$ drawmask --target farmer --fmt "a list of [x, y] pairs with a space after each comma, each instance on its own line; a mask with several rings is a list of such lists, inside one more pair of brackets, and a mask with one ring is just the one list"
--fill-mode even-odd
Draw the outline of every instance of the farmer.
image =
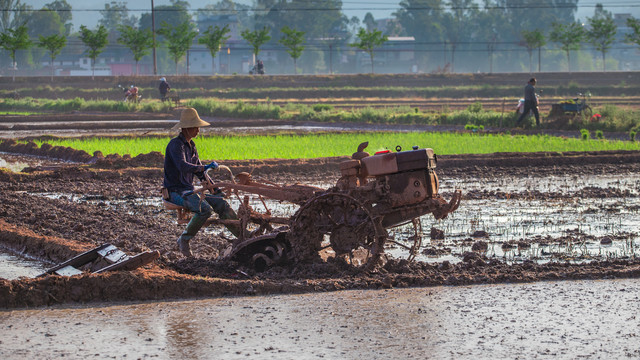
[[160, 98], [163, 100], [165, 99], [168, 92], [171, 88], [167, 81], [166, 81], [165, 77], [161, 77], [163, 78], [160, 78], [159, 90], [160, 94]]
[[536, 78], [531, 78], [528, 83], [525, 87], [524, 92], [524, 110], [517, 120], [515, 124], [519, 124], [523, 118], [529, 114], [529, 111], [533, 111], [536, 121], [536, 126], [540, 126], [540, 121], [538, 107], [538, 99], [535, 93]]
[[[210, 124], [202, 120], [194, 108], [185, 108], [181, 114], [180, 121], [173, 129], [181, 128], [181, 133], [176, 137], [171, 139], [166, 149], [164, 165], [164, 186], [168, 191], [168, 201], [187, 208], [195, 214], [190, 221], [183, 232], [177, 240], [178, 247], [181, 253], [188, 257], [193, 257], [189, 243], [213, 212], [217, 213], [221, 219], [237, 219], [237, 215], [230, 206], [223, 198], [223, 193], [218, 189], [212, 194], [194, 193], [193, 178], [195, 174], [200, 180], [205, 180], [206, 176], [205, 172], [211, 168], [216, 169], [219, 165], [214, 161], [207, 165], [203, 165], [199, 158], [196, 146], [193, 140], [199, 133], [199, 128]], [[240, 233], [238, 226], [228, 225], [227, 227], [237, 238]]]

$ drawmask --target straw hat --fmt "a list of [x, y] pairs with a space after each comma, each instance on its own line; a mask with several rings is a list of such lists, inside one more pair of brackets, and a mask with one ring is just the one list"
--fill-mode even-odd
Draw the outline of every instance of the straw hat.
[[187, 108], [182, 111], [179, 123], [174, 126], [173, 129], [200, 127], [208, 126], [211, 124], [202, 120], [197, 113], [196, 109], [192, 108]]

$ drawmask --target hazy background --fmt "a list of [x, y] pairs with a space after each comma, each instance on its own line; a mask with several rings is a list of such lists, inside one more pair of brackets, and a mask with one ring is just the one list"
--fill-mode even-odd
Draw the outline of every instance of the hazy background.
[[[241, 30], [268, 27], [272, 39], [262, 47], [259, 56], [267, 68], [267, 74], [388, 73], [467, 73], [640, 70], [640, 49], [623, 38], [631, 30], [626, 24], [626, 16], [640, 17], [640, 0], [488, 0], [492, 6], [488, 8], [474, 0], [373, 0], [300, 0], [282, 2], [274, 0], [238, 0], [233, 2], [244, 7], [234, 14], [228, 11], [198, 12], [208, 6], [219, 5], [221, 0], [188, 0], [186, 10], [168, 0], [154, 0], [155, 7], [170, 6], [169, 10], [156, 12], [156, 28], [164, 21], [176, 25], [191, 17], [201, 34], [210, 26], [230, 25], [232, 32], [227, 47], [212, 59], [209, 50], [195, 41], [185, 57], [176, 64], [170, 57], [161, 36], [158, 40], [158, 71], [167, 74], [247, 74], [254, 61], [251, 46], [240, 36]], [[73, 8], [71, 21], [64, 23], [68, 42], [60, 57], [60, 62], [73, 63], [86, 56], [86, 45], [81, 42], [77, 32], [82, 24], [93, 30], [99, 23], [108, 24], [109, 42], [99, 62], [108, 74], [129, 74], [133, 62], [130, 49], [119, 42], [118, 25], [127, 23], [137, 27], [151, 28], [151, 0], [110, 1], [66, 0]], [[588, 38], [581, 41], [577, 50], [563, 51], [559, 44], [550, 40], [552, 23], [568, 24], [578, 20], [586, 32], [591, 27], [589, 19], [603, 17], [615, 20], [616, 36], [605, 57]], [[370, 55], [351, 46], [357, 39], [355, 35], [360, 27], [381, 30], [390, 40], [374, 50], [373, 67]], [[280, 29], [286, 25], [305, 32], [305, 48], [295, 67], [290, 55], [278, 41], [282, 35]], [[35, 47], [17, 54], [20, 71], [27, 75], [48, 66], [49, 61], [43, 49]], [[37, 41], [39, 35], [56, 30], [45, 20], [31, 20], [29, 35]], [[528, 50], [523, 33], [534, 30], [541, 31], [545, 41], [544, 45]], [[125, 3], [128, 13], [120, 19], [115, 11], [105, 12], [105, 5]], [[55, 0], [22, 0], [23, 4], [39, 9]], [[0, 51], [0, 72], [12, 64], [4, 51]], [[142, 74], [149, 73], [151, 58], [148, 54], [140, 62]], [[271, 3], [275, 11], [252, 11]], [[478, 4], [477, 12], [469, 4]], [[47, 12], [33, 12], [44, 17]], [[66, 71], [75, 66], [66, 64]], [[341, 4], [342, 12], [335, 7]]]
[[[361, 21], [368, 11], [377, 19], [392, 17], [392, 13], [398, 9], [399, 1], [376, 0], [372, 1], [356, 0], [344, 0], [343, 5], [343, 12], [350, 18], [356, 15]], [[605, 10], [615, 13], [630, 13], [636, 18], [640, 17], [640, 0], [608, 0], [594, 1], [589, 0], [578, 2], [577, 18], [583, 19], [593, 15], [596, 4], [601, 3]], [[73, 18], [74, 30], [78, 29], [80, 25], [85, 25], [90, 28], [96, 26], [101, 16], [98, 11], [104, 9], [104, 5], [111, 1], [83, 0], [66, 0], [76, 10], [96, 10], [94, 11], [73, 11]], [[143, 11], [130, 11], [130, 14], [139, 17], [140, 13], [150, 11], [151, 0], [131, 0], [126, 1], [128, 9], [147, 9]], [[208, 0], [188, 0], [191, 5], [190, 9], [194, 11], [216, 1]], [[22, 2], [36, 8], [40, 8], [53, 0], [31, 0]], [[170, 5], [170, 0], [155, 0], [153, 5]], [[252, 0], [239, 0], [234, 2], [239, 4], [252, 5]]]

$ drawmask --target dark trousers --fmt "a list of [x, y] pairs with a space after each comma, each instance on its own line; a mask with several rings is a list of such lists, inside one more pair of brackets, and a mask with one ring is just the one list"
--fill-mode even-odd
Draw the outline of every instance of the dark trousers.
[[538, 108], [537, 104], [535, 101], [525, 100], [524, 105], [524, 110], [522, 114], [518, 118], [516, 123], [519, 124], [523, 118], [529, 114], [529, 111], [533, 111], [536, 121], [536, 125], [539, 126], [540, 124], [540, 120]]

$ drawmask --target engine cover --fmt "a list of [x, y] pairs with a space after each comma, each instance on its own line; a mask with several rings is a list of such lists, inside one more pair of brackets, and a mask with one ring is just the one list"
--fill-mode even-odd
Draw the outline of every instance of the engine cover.
[[392, 207], [397, 207], [416, 204], [421, 202], [431, 197], [437, 193], [437, 178], [429, 176], [430, 171], [424, 170], [408, 172], [387, 175], [382, 177], [388, 186], [389, 196], [389, 200]]

